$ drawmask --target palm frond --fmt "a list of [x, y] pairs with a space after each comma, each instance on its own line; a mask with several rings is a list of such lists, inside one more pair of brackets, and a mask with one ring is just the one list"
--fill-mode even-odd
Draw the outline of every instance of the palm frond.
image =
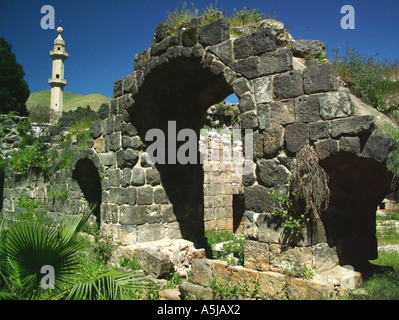
[[68, 224], [64, 218], [58, 228], [39, 215], [32, 220], [30, 219], [18, 222], [12, 229], [8, 230], [6, 250], [8, 256], [12, 264], [18, 279], [24, 289], [24, 293], [30, 297], [36, 290], [40, 289], [41, 280], [44, 276], [42, 269], [43, 266], [51, 266], [54, 271], [54, 285], [58, 289], [65, 283], [71, 280], [77, 270], [79, 262], [78, 256], [79, 245], [75, 236], [80, 229], [87, 220], [92, 211], [84, 211], [75, 216], [71, 224]]
[[118, 271], [112, 270], [101, 275], [97, 278], [93, 280], [79, 283], [73, 286], [66, 298], [68, 300], [124, 300], [130, 297], [133, 290], [138, 290], [147, 288], [149, 286], [149, 282], [145, 277], [144, 272], [135, 272], [123, 273]]
[[20, 300], [20, 297], [12, 293], [11, 293], [4, 291], [0, 291], [0, 301], [5, 300]]

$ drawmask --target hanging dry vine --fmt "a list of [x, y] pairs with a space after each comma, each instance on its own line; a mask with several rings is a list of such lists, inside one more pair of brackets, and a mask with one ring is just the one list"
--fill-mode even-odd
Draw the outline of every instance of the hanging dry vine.
[[292, 184], [293, 190], [298, 198], [304, 201], [305, 209], [304, 207], [305, 214], [316, 213], [320, 214], [321, 210], [326, 210], [328, 207], [330, 196], [330, 190], [328, 186], [329, 178], [326, 172], [319, 164], [319, 160], [316, 152], [312, 146], [307, 145], [298, 152], [296, 159], [294, 163], [292, 178]]

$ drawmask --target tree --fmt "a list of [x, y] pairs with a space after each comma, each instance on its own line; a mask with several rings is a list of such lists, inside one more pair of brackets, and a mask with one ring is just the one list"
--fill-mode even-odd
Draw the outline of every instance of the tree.
[[11, 46], [4, 38], [0, 38], [0, 112], [4, 114], [13, 111], [17, 112], [23, 116], [27, 116], [26, 102], [30, 93], [27, 82], [23, 78], [25, 75], [23, 68], [16, 60], [15, 55], [11, 50]]

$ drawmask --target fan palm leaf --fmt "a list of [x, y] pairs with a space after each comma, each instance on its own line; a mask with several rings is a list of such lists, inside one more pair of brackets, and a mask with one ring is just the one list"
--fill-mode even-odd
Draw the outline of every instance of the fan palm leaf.
[[49, 266], [53, 268], [54, 273], [54, 285], [58, 289], [73, 276], [77, 269], [79, 262], [78, 257], [79, 245], [76, 239], [76, 235], [87, 220], [92, 211], [90, 210], [81, 212], [72, 219], [63, 218], [59, 227], [51, 224], [42, 216], [37, 216], [33, 219], [29, 219], [19, 222], [12, 228], [8, 230], [6, 251], [15, 271], [17, 278], [24, 289], [24, 294], [29, 297], [33, 296], [34, 292], [40, 288], [41, 281], [44, 276], [41, 269], [45, 266]]

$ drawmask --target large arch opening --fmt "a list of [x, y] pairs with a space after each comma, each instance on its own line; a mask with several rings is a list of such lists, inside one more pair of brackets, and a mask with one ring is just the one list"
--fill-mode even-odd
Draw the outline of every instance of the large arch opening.
[[387, 194], [391, 193], [391, 183], [392, 177], [383, 162], [379, 162], [371, 158], [360, 157], [352, 153], [341, 152], [321, 161], [320, 165], [326, 170], [330, 178], [329, 186], [331, 193], [329, 208], [321, 215], [329, 245], [337, 247], [337, 251], [341, 265], [350, 265], [366, 276], [372, 272], [374, 267], [368, 262], [378, 257], [376, 232], [376, 214], [377, 208]]
[[96, 223], [100, 228], [101, 220], [100, 215], [101, 209], [102, 193], [101, 182], [98, 170], [94, 164], [90, 159], [84, 158], [77, 161], [73, 172], [72, 177], [78, 184], [85, 200], [86, 200], [88, 206], [94, 206], [93, 216], [96, 218]]
[[[234, 93], [232, 88], [225, 79], [223, 72], [216, 72], [204, 64], [205, 59], [181, 56], [162, 64], [147, 74], [138, 94], [134, 96], [135, 103], [133, 108], [129, 111], [131, 122], [137, 129], [143, 142], [147, 132], [151, 129], [160, 129], [164, 133], [166, 142], [165, 155], [166, 163], [156, 163], [155, 167], [160, 173], [162, 185], [172, 206], [183, 238], [189, 240], [196, 241], [204, 238], [204, 172], [198, 147], [200, 131], [205, 122], [207, 109], [211, 106], [218, 103]], [[191, 129], [196, 133], [197, 145], [196, 163], [180, 164], [177, 160], [174, 164], [169, 162], [172, 150], [178, 150], [187, 141], [176, 141], [176, 134], [184, 129]], [[175, 124], [175, 132], [171, 132], [169, 125], [170, 121]], [[170, 148], [176, 142], [176, 149]], [[147, 146], [152, 142], [147, 142]]]

